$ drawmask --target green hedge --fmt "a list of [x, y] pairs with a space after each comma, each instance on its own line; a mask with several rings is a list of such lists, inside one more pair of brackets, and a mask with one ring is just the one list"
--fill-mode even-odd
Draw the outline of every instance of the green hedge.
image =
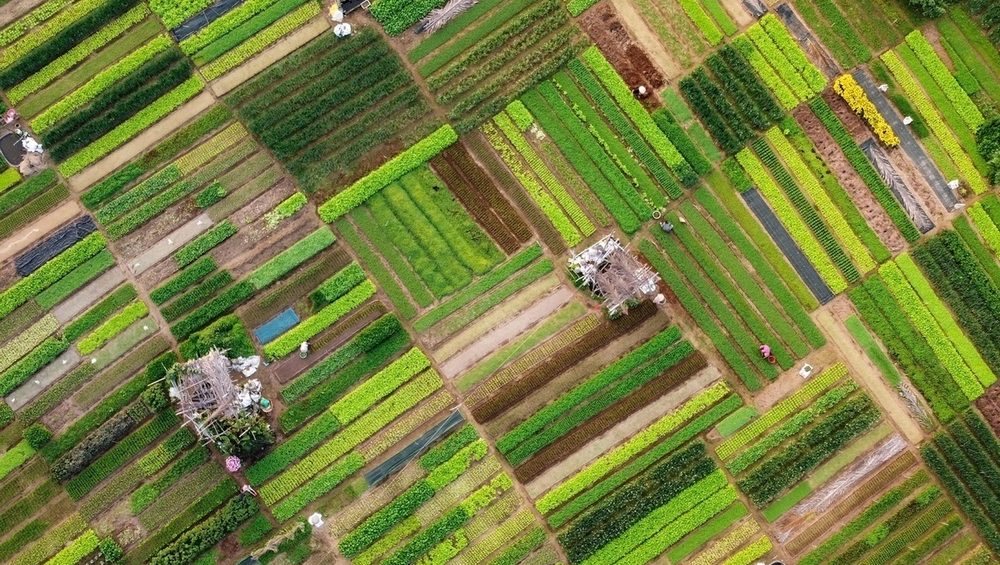
[[195, 333], [186, 341], [180, 344], [180, 352], [184, 359], [192, 359], [203, 356], [213, 347], [227, 350], [230, 356], [248, 357], [256, 354], [256, 350], [248, 332], [241, 319], [235, 315], [230, 315], [220, 318], [207, 327]]

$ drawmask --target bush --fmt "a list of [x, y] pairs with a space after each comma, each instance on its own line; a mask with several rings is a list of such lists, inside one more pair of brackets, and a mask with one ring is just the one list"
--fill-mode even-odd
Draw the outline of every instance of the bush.
[[241, 319], [235, 315], [228, 315], [217, 320], [207, 327], [192, 334], [188, 340], [180, 344], [181, 355], [186, 359], [193, 359], [206, 355], [212, 347], [227, 350], [229, 357], [247, 357], [257, 354], [250, 336]]
[[201, 191], [195, 198], [195, 203], [198, 208], [205, 209], [222, 200], [227, 194], [226, 190], [219, 182], [215, 182]]
[[212, 257], [204, 257], [188, 267], [166, 283], [155, 289], [150, 294], [150, 298], [158, 305], [163, 304], [172, 297], [178, 294], [202, 279], [210, 273], [216, 270], [217, 266]]
[[136, 4], [139, 0], [109, 0], [108, 2], [73, 23], [8, 67], [0, 72], [0, 88], [6, 90], [23, 81], [99, 30], [112, 20], [122, 15]]
[[52, 474], [59, 481], [66, 481], [81, 471], [95, 459], [127, 435], [132, 430], [136, 423], [132, 417], [126, 413], [122, 412], [109, 419], [99, 428], [81, 441], [51, 465]]
[[42, 423], [34, 423], [23, 431], [24, 438], [31, 447], [36, 450], [40, 449], [48, 443], [52, 439], [53, 435], [51, 431]]
[[245, 548], [249, 548], [263, 539], [268, 533], [272, 532], [274, 528], [269, 519], [260, 512], [254, 518], [239, 534], [239, 544]]
[[98, 547], [101, 554], [106, 562], [115, 563], [121, 561], [124, 556], [124, 551], [114, 538], [110, 537], [100, 540]]
[[402, 0], [376, 0], [370, 8], [372, 15], [384, 28], [389, 35], [400, 35], [423, 18], [432, 10], [441, 6], [445, 0], [418, 0], [414, 1]]
[[383, 188], [434, 157], [444, 149], [458, 140], [458, 135], [450, 125], [445, 125], [404, 151], [327, 201], [317, 209], [322, 220], [329, 223], [346, 214]]
[[212, 0], [151, 0], [149, 3], [152, 10], [161, 18], [168, 29], [172, 29], [177, 27], [186, 20], [212, 4]]
[[140, 396], [142, 401], [151, 412], [155, 413], [167, 407], [171, 402], [165, 381], [159, 381], [161, 382], [153, 383], [143, 390]]

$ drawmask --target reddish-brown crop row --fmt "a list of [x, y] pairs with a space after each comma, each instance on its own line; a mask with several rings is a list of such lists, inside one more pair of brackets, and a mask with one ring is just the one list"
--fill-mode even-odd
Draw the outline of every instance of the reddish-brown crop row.
[[985, 419], [996, 433], [1000, 434], [1000, 383], [996, 383], [988, 388], [983, 396], [976, 400], [976, 405], [982, 413]]
[[612, 321], [607, 321], [597, 328], [589, 332], [575, 342], [561, 349], [531, 369], [519, 379], [510, 383], [491, 397], [472, 407], [472, 413], [478, 422], [486, 422], [498, 416], [555, 377], [572, 367], [595, 351], [604, 347], [637, 327], [656, 312], [656, 307], [648, 301], [630, 311], [628, 315]]
[[506, 253], [510, 254], [532, 239], [533, 235], [530, 229], [500, 192], [486, 173], [471, 157], [463, 145], [456, 144], [443, 151], [441, 155], [433, 160], [432, 164], [465, 207], [497, 242]]
[[555, 255], [560, 255], [568, 249], [556, 230], [537, 207], [506, 166], [494, 152], [480, 132], [465, 136], [471, 150], [502, 189], [525, 215], [538, 234], [543, 244]]
[[707, 366], [707, 361], [701, 353], [696, 351], [677, 364], [665, 371], [659, 376], [607, 408], [554, 443], [541, 450], [533, 457], [515, 469], [515, 475], [521, 480], [527, 482], [538, 476], [550, 467], [574, 453], [587, 443], [605, 432], [639, 410], [650, 404], [680, 384], [693, 374]]

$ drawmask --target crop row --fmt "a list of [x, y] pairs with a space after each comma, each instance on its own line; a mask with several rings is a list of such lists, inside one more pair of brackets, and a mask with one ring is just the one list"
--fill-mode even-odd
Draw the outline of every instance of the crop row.
[[66, 489], [70, 496], [78, 500], [93, 489], [100, 482], [111, 475], [127, 461], [144, 449], [161, 435], [176, 425], [179, 420], [175, 415], [169, 412], [164, 412], [157, 416], [145, 425], [131, 433], [94, 461], [65, 484]]
[[988, 190], [986, 183], [953, 132], [943, 120], [940, 113], [917, 82], [912, 73], [894, 51], [887, 51], [881, 55], [881, 59], [892, 73], [907, 96], [927, 122], [930, 128], [958, 169], [960, 174], [975, 194], [980, 194]]
[[[557, 218], [563, 214], [566, 221], [573, 222], [562, 227], [555, 225], [563, 233], [574, 233], [578, 231], [584, 236], [592, 234], [596, 229], [590, 219], [527, 141], [524, 136], [506, 114], [499, 114], [494, 118], [494, 122], [521, 159], [508, 154], [508, 164], [516, 174], [521, 169], [520, 180], [528, 182], [521, 182], [544, 211], [546, 198], [538, 195], [546, 195], [548, 199], [553, 199], [552, 204], [558, 207], [553, 209], [551, 219]], [[520, 159], [527, 163], [528, 171], [521, 168]]]
[[720, 381], [700, 392], [677, 409], [661, 418], [614, 449], [602, 455], [590, 464], [545, 494], [536, 501], [536, 507], [544, 514], [548, 514], [610, 473], [643, 452], [669, 434], [674, 433], [686, 423], [724, 399], [731, 391], [725, 383]]
[[[0, 34], [0, 47], [7, 47], [18, 39], [23, 37], [26, 32], [40, 25], [57, 14], [65, 7], [71, 4], [71, 0], [48, 0], [27, 12], [22, 16], [4, 27]], [[71, 13], [67, 22], [78, 16]], [[58, 19], [64, 19], [63, 15]], [[59, 24], [64, 26], [66, 22]]]
[[294, 9], [305, 3], [305, 0], [282, 0], [272, 4], [227, 33], [190, 55], [196, 65], [202, 66], [209, 62], [214, 60], [253, 37]]
[[299, 344], [310, 339], [340, 319], [375, 294], [375, 286], [369, 281], [365, 281], [355, 287], [347, 293], [286, 332], [273, 341], [264, 346], [265, 354], [273, 358], [278, 358], [287, 355], [297, 348]]
[[[557, 420], [575, 410], [591, 397], [600, 393], [646, 363], [652, 360], [654, 356], [664, 353], [680, 339], [680, 332], [675, 325], [655, 335], [651, 339], [586, 380], [571, 389], [516, 426], [497, 441], [497, 449], [507, 454]], [[691, 352], [688, 347], [681, 355]], [[680, 361], [678, 357], [671, 362]]]
[[[707, 366], [703, 355], [695, 353], [688, 356], [628, 395], [567, 432], [516, 469], [515, 474], [526, 482], [540, 475], [546, 470], [564, 460], [589, 442], [661, 397], [693, 374]], [[564, 433], [573, 420], [567, 419], [546, 431], [545, 435], [551, 438]]]
[[[746, 520], [715, 541], [710, 545], [701, 551], [690, 561], [691, 565], [712, 565], [720, 562], [737, 549], [745, 544], [748, 540], [759, 532], [760, 528], [754, 520]], [[707, 534], [703, 535], [699, 532], [698, 536], [703, 538], [707, 541], [713, 539], [714, 535]], [[746, 562], [753, 562], [753, 557]], [[712, 531], [711, 534], [716, 534], [719, 532]], [[674, 555], [674, 549], [669, 554]]]
[[995, 551], [1000, 547], [1000, 532], [997, 527], [1000, 522], [1000, 499], [995, 489], [997, 463], [1000, 459], [1000, 448], [995, 437], [975, 414], [969, 413], [949, 428], [947, 433], [941, 433], [936, 436], [933, 443], [925, 446], [920, 450], [924, 460], [974, 525], [990, 547]]
[[199, 283], [190, 290], [179, 296], [164, 306], [160, 308], [161, 313], [168, 322], [175, 321], [184, 314], [201, 305], [214, 296], [233, 281], [232, 274], [226, 270], [216, 272]]
[[71, 5], [44, 24], [32, 29], [33, 33], [27, 35], [5, 49], [0, 56], [0, 88], [8, 89], [21, 82], [65, 53], [109, 22], [125, 13], [136, 4], [136, 0], [120, 0], [105, 2], [101, 0], [82, 0]]
[[905, 39], [907, 43], [938, 85], [955, 107], [959, 115], [971, 131], [975, 132], [985, 121], [981, 112], [944, 63], [922, 32], [918, 29], [908, 34]]
[[523, 138], [511, 121], [504, 122], [504, 116], [496, 116], [513, 130], [514, 139], [506, 138], [500, 130], [489, 123], [483, 125], [482, 130], [489, 142], [501, 157], [509, 169], [528, 193], [533, 204], [537, 206], [560, 235], [567, 245], [575, 245], [583, 239], [577, 228], [551, 195], [545, 191], [542, 184], [522, 162], [520, 152], [508, 142], [520, 141], [519, 145], [533, 156], [535, 165], [548, 172], [548, 176], [552, 175], [529, 146], [524, 142]]
[[868, 97], [864, 90], [850, 74], [843, 74], [834, 81], [833, 90], [841, 96], [853, 111], [865, 119], [877, 137], [885, 146], [890, 148], [898, 146], [900, 142], [898, 137], [874, 104]]
[[89, 259], [36, 296], [35, 300], [42, 308], [49, 309], [70, 296], [79, 289], [115, 265], [115, 259], [109, 250], [105, 249]]
[[958, 235], [950, 231], [943, 231], [936, 237], [913, 251], [913, 257], [933, 284], [938, 294], [947, 302], [963, 327], [991, 367], [1000, 367], [1000, 351], [992, 320], [995, 320], [1000, 299], [1000, 292], [962, 242]]
[[246, 129], [240, 124], [233, 124], [207, 140], [134, 186], [129, 185], [148, 171], [165, 162], [172, 160], [181, 150], [185, 150], [199, 138], [219, 125], [216, 120], [224, 120], [210, 113], [190, 127], [194, 129], [183, 130], [177, 139], [187, 143], [186, 147], [172, 147], [173, 138], [164, 145], [159, 146], [153, 154], [161, 157], [157, 159], [147, 156], [150, 163], [144, 166], [130, 164], [114, 175], [107, 178], [85, 194], [83, 198], [84, 204], [92, 209], [97, 208], [97, 220], [103, 224], [110, 223], [155, 196], [172, 183], [193, 172], [241, 140], [246, 134]]
[[754, 103], [756, 110], [761, 113], [762, 117], [770, 122], [776, 122], [782, 118], [783, 112], [780, 106], [771, 96], [766, 87], [755, 74], [753, 68], [745, 57], [733, 46], [727, 45], [715, 56], [709, 58], [707, 62], [713, 72], [726, 88], [732, 88], [739, 85], [739, 92]]
[[948, 332], [939, 324], [945, 321], [933, 315], [927, 304], [921, 301], [924, 293], [918, 294], [912, 285], [911, 274], [921, 277], [912, 261], [907, 263], [906, 271], [902, 270], [904, 264], [886, 263], [879, 271], [882, 279], [912, 323], [928, 342], [935, 354], [951, 376], [957, 386], [969, 400], [977, 399], [983, 392], [983, 387], [957, 349], [953, 339], [958, 337], [952, 327], [953, 321], [948, 326]]
[[148, 308], [145, 302], [135, 301], [125, 307], [118, 313], [96, 328], [77, 343], [78, 350], [85, 355], [90, 354], [126, 329], [132, 324], [148, 314]]
[[727, 483], [721, 471], [717, 471], [692, 486], [666, 504], [656, 509], [620, 536], [583, 562], [589, 565], [609, 565], [620, 561], [631, 564], [648, 562], [689, 533], [697, 529], [737, 499], [737, 494], [734, 488]]
[[174, 255], [174, 259], [180, 268], [184, 268], [233, 235], [237, 232], [237, 227], [227, 220], [209, 229], [208, 231], [181, 247]]
[[787, 55], [759, 24], [748, 29], [746, 36], [763, 56], [783, 83], [787, 86], [799, 101], [807, 100], [814, 92], [804, 78], [793, 66]]
[[554, 528], [559, 528], [584, 511], [601, 502], [623, 485], [628, 483], [643, 473], [695, 437], [709, 428], [740, 405], [742, 401], [736, 396], [729, 396], [723, 401], [693, 417], [681, 427], [665, 431], [662, 437], [655, 440], [655, 445], [620, 467], [608, 476], [594, 481], [592, 485], [553, 512], [548, 513], [547, 520]]
[[734, 48], [745, 57], [758, 76], [785, 110], [791, 110], [801, 101], [798, 95], [789, 88], [771, 65], [768, 60], [746, 35], [741, 35], [733, 41]]
[[[764, 167], [763, 163], [747, 148], [737, 153], [737, 159], [763, 195], [771, 205], [779, 219], [833, 292], [838, 293], [846, 289], [847, 281], [824, 250], [824, 248], [796, 212], [794, 206], [788, 201]], [[835, 246], [837, 242], [829, 242], [829, 246]]]
[[321, 415], [288, 439], [248, 470], [247, 477], [252, 484], [259, 485], [277, 474], [307, 453], [317, 445], [346, 426], [429, 366], [429, 360], [419, 349], [413, 348], [400, 358], [373, 376], [331, 405]]
[[796, 413], [804, 406], [812, 401], [833, 384], [847, 376], [847, 367], [842, 363], [837, 363], [809, 380], [803, 387], [780, 401], [757, 419], [728, 438], [716, 447], [716, 452], [721, 459], [728, 460], [740, 450], [752, 441], [786, 418]]
[[0, 293], [0, 319], [7, 316], [17, 308], [54, 283], [106, 247], [106, 241], [101, 233], [92, 233], [63, 252], [26, 277], [21, 279]]
[[954, 382], [927, 341], [916, 329], [883, 282], [876, 277], [872, 277], [860, 287], [851, 290], [850, 296], [867, 323], [885, 344], [892, 355], [901, 365], [906, 373], [929, 402], [932, 409], [942, 421], [950, 420], [956, 411], [968, 406], [969, 401]]
[[[765, 284], [758, 283], [747, 268], [732, 251], [721, 235], [708, 223], [708, 219], [690, 203], [683, 203], [680, 209], [693, 231], [682, 230], [677, 232], [685, 246], [695, 251], [696, 260], [713, 271], [718, 270], [707, 258], [708, 253], [714, 256], [719, 265], [723, 267], [761, 313], [763, 317], [797, 358], [805, 357], [809, 349], [808, 342], [816, 344], [815, 335], [819, 331], [807, 320], [807, 316], [780, 283], [769, 268], [757, 272]], [[758, 252], [744, 254], [755, 269], [766, 266]], [[805, 340], [796, 333], [795, 325], [809, 339]], [[776, 300], [770, 298], [764, 293], [765, 288], [770, 289]]]
[[217, 40], [224, 37], [261, 12], [274, 3], [267, 0], [249, 0], [233, 8], [212, 21], [192, 35], [180, 41], [179, 45], [185, 53], [191, 55]]
[[690, 185], [697, 181], [697, 176], [683, 157], [657, 127], [646, 110], [633, 96], [628, 86], [596, 47], [591, 46], [582, 53], [581, 58], [594, 73], [622, 109], [629, 117], [659, 156], [673, 171], [685, 185]]
[[[758, 390], [762, 387], [756, 371], [717, 323], [715, 318], [702, 300], [701, 296], [695, 294], [670, 261], [666, 260], [654, 244], [648, 240], [641, 240], [639, 246], [641, 251], [646, 260], [658, 271], [683, 306], [709, 338], [722, 357], [744, 384], [752, 391]], [[732, 322], [731, 330], [743, 330], [721, 301], [722, 299], [716, 291], [706, 297], [711, 305], [719, 307], [717, 313]], [[748, 343], [745, 339], [741, 344], [745, 352], [748, 350]], [[772, 367], [771, 372], [777, 373]]]
[[888, 214], [893, 223], [907, 241], [912, 242], [919, 238], [919, 233], [883, 180], [869, 162], [846, 129], [827, 104], [822, 99], [818, 98], [810, 102], [812, 110], [821, 121], [844, 153], [850, 163]]
[[708, 457], [704, 443], [695, 442], [662, 462], [599, 503], [592, 510], [568, 525], [558, 537], [572, 562], [582, 561], [627, 531], [630, 527], [704, 478], [716, 474], [716, 464]]
[[316, 3], [308, 2], [284, 16], [246, 41], [201, 68], [202, 74], [209, 80], [213, 80], [238, 66], [291, 32], [302, 26], [321, 13], [321, 9]]
[[344, 428], [331, 439], [290, 467], [264, 486], [260, 491], [264, 500], [273, 503], [288, 494], [322, 469], [374, 434], [390, 422], [417, 404], [442, 386], [441, 378], [434, 371], [428, 371], [401, 387], [386, 400]]
[[881, 414], [868, 397], [861, 396], [847, 402], [790, 444], [781, 452], [760, 464], [738, 481], [740, 487], [755, 505], [761, 507], [776, 499], [784, 490], [798, 482], [810, 471], [842, 448], [849, 442], [871, 427], [881, 418]]
[[[649, 146], [644, 136], [633, 127], [632, 123], [615, 102], [600, 85], [598, 80], [590, 70], [578, 60], [570, 61], [569, 68], [575, 79], [583, 88], [615, 129], [618, 135], [612, 134], [612, 139], [620, 138], [627, 144], [628, 152], [635, 155], [638, 159], [672, 198], [680, 197], [681, 191], [660, 159]], [[567, 80], [558, 80], [571, 103], [582, 112], [591, 105], [577, 93], [579, 89]], [[651, 204], [642, 208], [665, 206], [666, 200], [659, 191], [651, 191], [647, 196]], [[591, 122], [596, 122], [600, 119], [595, 116]], [[645, 212], [645, 209], [637, 209], [637, 212]]]
[[72, 176], [162, 119], [200, 92], [204, 86], [202, 80], [196, 76], [187, 80], [136, 114], [108, 133], [75, 154], [59, 166], [59, 171], [66, 176]]
[[[810, 185], [807, 190], [812, 200], [807, 198], [790, 174], [771, 149], [763, 140], [759, 140], [754, 147], [797, 210], [820, 240], [827, 252], [850, 282], [855, 282], [861, 278], [858, 269], [851, 261], [851, 257], [861, 266], [861, 272], [871, 271], [876, 265], [829, 198], [810, 174], [805, 177], [809, 180], [801, 184]], [[783, 148], [786, 160], [795, 160], [797, 155], [777, 128], [772, 128], [766, 137], [779, 148], [779, 153]], [[830, 228], [825, 222], [829, 222], [840, 237], [839, 241], [831, 232]], [[846, 255], [840, 243], [844, 242], [851, 256]], [[804, 165], [798, 172], [803, 173]]]
[[259, 511], [257, 503], [252, 496], [240, 495], [232, 499], [221, 509], [207, 519], [182, 534], [174, 541], [156, 553], [149, 562], [154, 565], [173, 565], [189, 562], [212, 547]]
[[[563, 73], [558, 73], [553, 83], [542, 83], [533, 91], [526, 93], [523, 98], [539, 115], [539, 121], [545, 131], [551, 135], [561, 151], [583, 178], [587, 178], [591, 188], [611, 214], [626, 231], [637, 230], [642, 221], [651, 215], [651, 208], [644, 195], [654, 194], [662, 200], [662, 196], [653, 183], [653, 179], [645, 172], [626, 146], [599, 117], [573, 81]], [[669, 190], [680, 190], [660, 163], [660, 182], [667, 181]]]
[[115, 475], [97, 490], [89, 495], [81, 506], [81, 512], [88, 517], [96, 517], [118, 499], [132, 491], [144, 481], [152, 477], [169, 464], [195, 442], [194, 434], [187, 428], [181, 428], [169, 437], [120, 472]]
[[[695, 292], [737, 343], [748, 359], [769, 379], [777, 376], [777, 369], [764, 361], [754, 347], [747, 347], [755, 343], [771, 343], [779, 367], [790, 368], [794, 360], [784, 345], [780, 343], [763, 318], [755, 312], [748, 301], [725, 275], [715, 259], [702, 248], [697, 238], [687, 232], [678, 240], [656, 233], [657, 242], [678, 268]], [[672, 213], [667, 216], [670, 221], [679, 223], [679, 217]], [[670, 276], [671, 286], [684, 284]]]
[[213, 272], [217, 269], [217, 265], [212, 257], [204, 257], [186, 268], [165, 283], [155, 289], [149, 294], [154, 303], [159, 305], [164, 303], [189, 288], [203, 279], [209, 274]]
[[457, 133], [446, 124], [416, 144], [407, 149], [378, 168], [322, 204], [318, 209], [321, 218], [327, 222], [331, 222], [358, 206], [372, 195], [412, 170], [422, 165], [457, 140]]
[[825, 88], [827, 80], [821, 71], [809, 61], [805, 53], [783, 24], [774, 13], [769, 13], [760, 19], [760, 24], [789, 61], [794, 69], [801, 75], [811, 90], [813, 94], [818, 94]]
[[474, 403], [472, 410], [474, 417], [481, 422], [488, 421], [496, 417], [528, 396], [542, 383], [546, 382], [577, 364], [582, 359], [594, 351], [635, 329], [653, 313], [649, 310], [642, 311], [636, 308], [627, 316], [602, 325], [597, 329], [586, 333], [574, 342], [563, 347], [532, 367], [518, 379], [508, 383], [483, 401]]
[[150, 13], [148, 7], [144, 4], [139, 4], [124, 14], [96, 32], [12, 88], [7, 91], [12, 103], [16, 104], [22, 101], [30, 95], [64, 74], [91, 54], [116, 40], [132, 27], [146, 18]]
[[[874, 557], [882, 553], [882, 560], [887, 558], [904, 547], [894, 548], [889, 536], [904, 528], [910, 530], [911, 524], [919, 525], [930, 517], [931, 522], [922, 524], [921, 535], [929, 530], [931, 526], [950, 510], [948, 502], [941, 502], [941, 492], [939, 488], [932, 486], [917, 493], [915, 497], [901, 507], [890, 517], [875, 527], [871, 534], [847, 547], [837, 558], [838, 562], [860, 562], [871, 563]], [[884, 554], [888, 549], [889, 555]], [[898, 535], [893, 539], [899, 539]]]
[[724, 35], [722, 31], [716, 23], [705, 10], [699, 0], [681, 0], [679, 4], [686, 14], [697, 27], [710, 45], [715, 46], [722, 42]]
[[734, 474], [740, 474], [784, 442], [800, 433], [804, 428], [835, 408], [856, 389], [857, 385], [851, 381], [843, 385], [837, 386], [775, 428], [753, 445], [748, 448], [726, 464], [727, 469]]
[[369, 517], [340, 540], [339, 550], [349, 557], [354, 557], [371, 546], [395, 526], [412, 515], [437, 492], [449, 485], [465, 472], [474, 461], [480, 460], [487, 455], [487, 445], [481, 438], [461, 445], [446, 459], [427, 469], [428, 474]]

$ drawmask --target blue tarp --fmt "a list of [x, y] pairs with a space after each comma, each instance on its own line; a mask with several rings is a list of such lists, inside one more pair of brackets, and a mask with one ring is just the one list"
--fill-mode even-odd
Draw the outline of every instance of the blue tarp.
[[293, 308], [288, 308], [254, 330], [254, 334], [258, 341], [263, 345], [273, 340], [300, 322], [300, 318]]

